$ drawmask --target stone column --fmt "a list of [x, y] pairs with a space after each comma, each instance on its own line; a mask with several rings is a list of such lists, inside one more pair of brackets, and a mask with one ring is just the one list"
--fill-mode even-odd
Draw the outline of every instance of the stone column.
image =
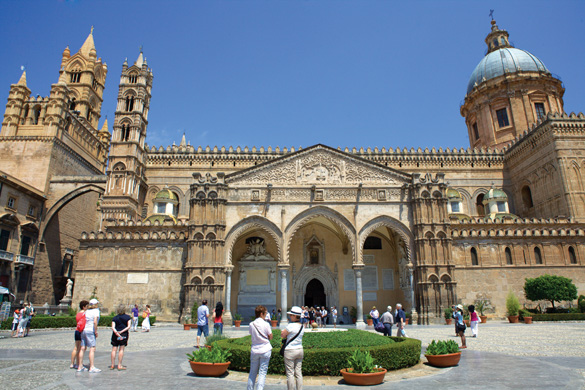
[[225, 312], [223, 316], [223, 320], [225, 325], [230, 326], [233, 324], [231, 310], [231, 278], [233, 266], [228, 266], [225, 270], [226, 277], [225, 278]]
[[415, 295], [414, 274], [414, 265], [410, 261], [407, 266], [408, 274], [410, 285], [410, 289], [411, 311], [411, 321], [413, 325], [418, 322], [418, 315], [416, 311]]
[[281, 298], [280, 296], [281, 301], [281, 305], [282, 317], [280, 324], [280, 328], [283, 329], [288, 325], [287, 309], [288, 295], [287, 296], [288, 290], [288, 281], [287, 276], [289, 272], [289, 265], [279, 265], [280, 282]]
[[356, 328], [361, 329], [366, 329], [366, 324], [363, 320], [363, 304], [362, 281], [362, 272], [364, 265], [354, 265], [353, 268], [355, 273], [356, 283], [356, 301], [357, 315]]

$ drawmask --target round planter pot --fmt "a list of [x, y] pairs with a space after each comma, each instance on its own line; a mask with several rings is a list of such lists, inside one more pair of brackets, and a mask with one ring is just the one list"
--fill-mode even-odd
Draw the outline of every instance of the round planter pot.
[[508, 319], [510, 323], [518, 323], [519, 321], [519, 316], [517, 315], [515, 316], [508, 316]]
[[221, 363], [211, 363], [195, 362], [189, 361], [192, 370], [196, 375], [201, 376], [206, 376], [217, 377], [223, 375], [227, 370], [231, 362]]
[[190, 324], [190, 329], [197, 329], [198, 327], [198, 325], [196, 324]]
[[271, 325], [274, 329], [277, 325], [277, 322], [279, 321], [276, 320], [271, 320]]
[[481, 321], [482, 324], [487, 322], [487, 316], [481, 315], [479, 317]]
[[534, 317], [524, 317], [524, 320], [525, 324], [532, 324], [532, 318]]
[[190, 330], [190, 328], [191, 324], [184, 324], [183, 327], [184, 325], [184, 330]]
[[436, 367], [450, 367], [455, 366], [459, 363], [461, 356], [461, 352], [456, 353], [441, 355], [425, 355], [429, 364]]
[[452, 318], [448, 318], [450, 319], [445, 319], [446, 323], [446, 325], [452, 325]]
[[407, 318], [406, 317], [405, 324], [406, 325], [410, 324], [409, 323], [409, 320], [411, 319]]
[[385, 375], [387, 370], [381, 367], [378, 372], [370, 373], [353, 373], [348, 371], [348, 369], [341, 369], [340, 371], [342, 375], [345, 382], [352, 385], [357, 385], [366, 386], [375, 385], [383, 383]]
[[369, 326], [373, 326], [373, 319], [367, 319], [367, 325]]
[[241, 320], [234, 320], [234, 324], [236, 328], [237, 327], [239, 328], [241, 325]]

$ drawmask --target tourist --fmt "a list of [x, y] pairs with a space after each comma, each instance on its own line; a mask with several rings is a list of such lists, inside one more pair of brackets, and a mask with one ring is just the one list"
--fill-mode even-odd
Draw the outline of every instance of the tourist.
[[478, 326], [479, 320], [477, 312], [475, 310], [475, 305], [471, 305], [467, 307], [470, 314], [470, 326], [472, 333], [472, 337], [477, 337], [478, 333]]
[[79, 368], [80, 364], [79, 355], [81, 348], [81, 334], [85, 327], [85, 313], [88, 307], [89, 303], [87, 300], [82, 300], [79, 304], [80, 311], [76, 315], [76, 322], [77, 326], [74, 333], [74, 347], [72, 351], [70, 369], [75, 369]]
[[143, 313], [142, 332], [149, 332], [151, 327], [149, 318], [151, 314], [151, 312], [150, 305], [146, 305], [146, 307]]
[[29, 312], [28, 316], [28, 320], [26, 324], [26, 330], [25, 332], [24, 337], [28, 336], [30, 331], [32, 319], [35, 315], [35, 311], [34, 308], [30, 302], [28, 304], [28, 312]]
[[373, 326], [376, 327], [377, 323], [378, 325], [379, 317], [379, 313], [375, 306], [373, 306], [371, 311], [369, 313], [373, 321]]
[[197, 312], [197, 316], [198, 320], [197, 322], [198, 328], [197, 326], [196, 348], [200, 348], [200, 337], [203, 333], [206, 339], [209, 333], [208, 330], [208, 326], [209, 310], [207, 306], [207, 300], [204, 299], [201, 306], [198, 307]]
[[118, 354], [118, 361], [117, 370], [126, 370], [126, 367], [121, 364], [123, 359], [125, 346], [127, 346], [129, 334], [128, 332], [132, 325], [132, 320], [130, 316], [126, 314], [126, 310], [124, 305], [119, 305], [116, 316], [112, 319], [112, 332], [111, 343], [112, 347], [111, 356], [111, 364], [110, 369], [112, 370], [116, 368], [115, 362], [116, 358], [116, 354]]
[[312, 325], [315, 321], [315, 311], [314, 307], [311, 307], [309, 310], [309, 327], [313, 326]]
[[380, 320], [384, 326], [384, 336], [386, 336], [391, 337], [393, 322], [394, 324], [394, 317], [391, 311], [392, 307], [389, 305], [386, 312], [382, 314]]
[[214, 335], [216, 334], [220, 334], [220, 336], [223, 332], [223, 322], [222, 318], [223, 310], [223, 306], [221, 302], [217, 302], [214, 312]]
[[466, 346], [466, 341], [464, 332], [465, 332], [466, 327], [463, 318], [463, 307], [460, 303], [456, 308], [455, 317], [456, 321], [457, 333], [461, 338], [461, 344], [460, 349], [468, 348]]
[[12, 332], [11, 336], [13, 337], [17, 337], [18, 333], [18, 323], [19, 325], [21, 315], [20, 314], [20, 310], [16, 309], [13, 313]]
[[94, 366], [94, 361], [96, 345], [96, 340], [98, 336], [98, 326], [100, 315], [98, 307], [99, 303], [97, 299], [93, 298], [89, 302], [89, 308], [85, 312], [85, 325], [84, 329], [81, 333], [81, 348], [79, 354], [77, 372], [85, 371], [87, 370], [83, 365], [83, 359], [84, 353], [89, 347], [89, 373], [98, 373], [102, 371]]
[[280, 308], [277, 311], [277, 327], [280, 327], [280, 325], [282, 317], [282, 312]]
[[137, 332], [138, 321], [139, 315], [139, 309], [137, 304], [135, 304], [131, 311], [132, 313], [132, 330], [133, 332]]
[[23, 309], [22, 307], [19, 319], [20, 318], [17, 331], [17, 337], [25, 337], [26, 335], [26, 330], [29, 319], [30, 313], [30, 307], [28, 303], [25, 303]]
[[267, 310], [264, 317], [264, 318], [267, 323], [270, 324], [271, 322], [271, 316], [269, 312]]
[[302, 310], [302, 320], [301, 318], [302, 323], [306, 329], [309, 326], [310, 318], [309, 310], [307, 306], [304, 306]]
[[397, 337], [408, 337], [406, 333], [404, 328], [406, 320], [406, 316], [404, 310], [403, 312], [402, 306], [399, 302], [396, 305], [396, 310], [395, 321], [397, 325], [398, 329], [397, 332]]
[[337, 319], [338, 313], [335, 305], [331, 309], [331, 314], [334, 327], [335, 329], [337, 324]]
[[328, 313], [325, 307], [323, 307], [325, 306], [321, 307], [321, 317], [322, 327], [325, 328], [326, 326], [328, 315]]
[[256, 383], [256, 389], [261, 390], [264, 388], [265, 380], [271, 356], [272, 348], [270, 341], [273, 337], [271, 328], [264, 319], [267, 314], [267, 308], [259, 304], [255, 309], [255, 320], [250, 323], [249, 328], [249, 332], [251, 336], [250, 371], [248, 379], [247, 390], [253, 390]]
[[302, 341], [304, 330], [303, 326], [299, 323], [302, 312], [301, 307], [293, 306], [288, 314], [290, 321], [288, 325], [281, 333], [281, 337], [286, 339], [284, 355], [284, 361], [287, 380], [287, 390], [298, 390], [302, 389], [302, 362], [304, 355]]

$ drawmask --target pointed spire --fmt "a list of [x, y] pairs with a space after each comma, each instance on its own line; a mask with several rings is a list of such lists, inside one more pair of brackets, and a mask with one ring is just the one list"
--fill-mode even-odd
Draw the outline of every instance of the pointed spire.
[[102, 127], [100, 131], [102, 132], [106, 132], [110, 131], [108, 129], [108, 124], [107, 115], [106, 117]]
[[135, 65], [138, 67], [142, 67], [143, 63], [144, 63], [144, 59], [142, 49], [141, 49], [140, 53], [137, 60], [136, 59]]
[[180, 145], [181, 146], [186, 146], [186, 142], [185, 133], [183, 133], [182, 139]]
[[26, 71], [24, 69], [23, 72], [17, 84], [17, 85], [21, 85], [27, 87], [26, 75]]
[[95, 51], [95, 46], [93, 36], [93, 27], [92, 25], [90, 33], [82, 46], [79, 51], [82, 54], [88, 58], [92, 49]]
[[59, 79], [57, 84], [61, 84], [65, 85], [67, 84], [66, 77], [66, 73], [63, 67], [61, 70], [61, 75], [60, 73]]

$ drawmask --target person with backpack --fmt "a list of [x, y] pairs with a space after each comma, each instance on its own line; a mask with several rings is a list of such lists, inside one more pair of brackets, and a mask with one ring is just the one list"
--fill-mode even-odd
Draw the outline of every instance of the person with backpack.
[[[94, 365], [95, 350], [96, 348], [96, 340], [98, 336], [98, 325], [100, 317], [100, 313], [98, 307], [97, 307], [99, 303], [97, 299], [93, 298], [89, 301], [89, 307], [85, 314], [85, 326], [81, 334], [81, 347], [78, 360], [79, 367], [76, 372], [89, 371], [91, 373], [98, 373], [102, 371]], [[89, 370], [83, 366], [83, 356], [86, 349], [89, 348], [89, 359], [90, 365]]]
[[71, 360], [70, 369], [78, 369], [80, 365], [79, 355], [81, 348], [81, 332], [84, 330], [86, 321], [85, 318], [85, 313], [88, 307], [89, 303], [87, 300], [82, 300], [79, 304], [80, 311], [76, 315], [76, 329], [74, 333], [74, 347], [71, 354]]

